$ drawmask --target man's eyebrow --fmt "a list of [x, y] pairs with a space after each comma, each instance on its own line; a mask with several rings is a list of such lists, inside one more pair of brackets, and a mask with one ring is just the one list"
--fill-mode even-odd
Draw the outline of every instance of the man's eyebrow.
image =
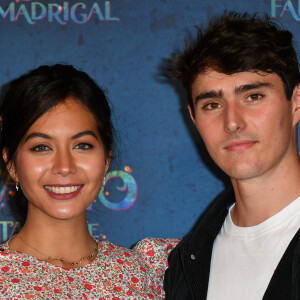
[[239, 86], [235, 88], [234, 92], [235, 94], [239, 94], [250, 90], [262, 88], [266, 87], [269, 88], [273, 88], [273, 85], [271, 83], [259, 82], [257, 83], [252, 83]]
[[195, 103], [201, 100], [212, 98], [219, 98], [223, 97], [223, 92], [222, 90], [216, 91], [212, 91], [214, 90], [210, 91], [209, 91], [201, 93], [195, 97]]
[[[25, 138], [25, 142], [27, 142], [29, 139], [37, 137], [44, 138], [49, 140], [53, 139], [52, 137], [46, 134], [38, 132], [34, 132], [30, 134]], [[71, 137], [71, 139], [74, 139], [79, 138], [83, 136], [89, 135], [94, 137], [94, 138], [98, 140], [98, 138], [96, 134], [92, 131], [83, 131], [85, 132], [81, 132]]]
[[[271, 83], [267, 83], [257, 82], [259, 83], [254, 83], [246, 84], [239, 86], [234, 89], [234, 93], [237, 94], [239, 94], [250, 90], [262, 88], [266, 87], [273, 88], [273, 86]], [[209, 91], [201, 93], [197, 96], [195, 98], [195, 103], [201, 100], [212, 98], [222, 98], [224, 94], [222, 90], [217, 91], [211, 90], [213, 91]]]

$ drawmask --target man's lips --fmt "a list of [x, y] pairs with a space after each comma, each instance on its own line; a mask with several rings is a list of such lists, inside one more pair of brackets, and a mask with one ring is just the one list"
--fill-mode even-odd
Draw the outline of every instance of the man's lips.
[[53, 198], [59, 200], [67, 200], [72, 198], [76, 196], [80, 191], [83, 186], [82, 184], [70, 184], [66, 185], [45, 185], [43, 186], [47, 193]]
[[225, 149], [232, 152], [236, 152], [245, 150], [251, 148], [255, 143], [256, 145], [257, 141], [249, 140], [236, 140], [238, 141], [233, 141], [226, 145], [224, 148]]

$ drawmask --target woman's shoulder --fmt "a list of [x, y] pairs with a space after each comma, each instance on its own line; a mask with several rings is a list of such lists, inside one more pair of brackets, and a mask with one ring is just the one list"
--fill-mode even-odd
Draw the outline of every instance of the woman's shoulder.
[[108, 241], [103, 241], [99, 243], [99, 250], [101, 259], [109, 264], [119, 264], [123, 265], [125, 261], [127, 264], [127, 268], [133, 267], [138, 265], [143, 267], [143, 269], [151, 273], [153, 272], [163, 274], [168, 266], [168, 255], [180, 241], [180, 239], [147, 238], [145, 238], [139, 242], [131, 249], [116, 245]]
[[120, 246], [118, 246], [108, 241], [99, 242], [99, 248], [102, 254], [113, 257], [118, 256], [118, 257], [122, 256], [131, 257], [139, 257], [144, 256], [146, 260], [157, 259], [161, 257], [166, 258], [172, 250], [180, 241], [180, 239], [170, 238], [145, 238], [137, 243], [132, 249], [130, 249]]
[[145, 238], [139, 242], [134, 246], [133, 250], [146, 256], [147, 257], [156, 257], [167, 256], [180, 241], [180, 239], [170, 238]]
[[10, 250], [9, 249], [8, 241], [5, 242], [1, 244], [0, 245], [0, 264], [3, 264], [5, 262], [10, 262], [8, 261], [12, 260], [12, 254]]

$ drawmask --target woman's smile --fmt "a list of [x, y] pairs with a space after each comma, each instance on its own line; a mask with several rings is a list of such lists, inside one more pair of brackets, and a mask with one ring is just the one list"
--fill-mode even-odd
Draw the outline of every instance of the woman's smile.
[[44, 187], [48, 195], [52, 198], [56, 200], [69, 200], [75, 198], [80, 192], [83, 186], [84, 185], [70, 185], [66, 186], [52, 185], [46, 185]]

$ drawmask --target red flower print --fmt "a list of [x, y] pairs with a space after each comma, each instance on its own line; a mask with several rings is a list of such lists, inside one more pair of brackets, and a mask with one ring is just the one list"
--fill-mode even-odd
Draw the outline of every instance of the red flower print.
[[54, 291], [54, 293], [59, 294], [61, 294], [62, 289], [59, 289], [55, 288]]
[[124, 254], [126, 257], [130, 257], [130, 254], [128, 252], [124, 252]]
[[94, 286], [90, 284], [86, 283], [84, 286], [86, 289], [91, 290], [95, 287]]
[[146, 272], [145, 268], [141, 267], [140, 268], [141, 273], [142, 272]]
[[173, 246], [172, 244], [168, 244], [166, 250], [169, 250], [174, 247]]
[[155, 253], [154, 250], [150, 250], [145, 254], [148, 256], [154, 256]]
[[159, 285], [157, 288], [157, 293], [158, 291], [159, 295], [161, 295], [161, 291], [162, 293], [161, 288]]
[[11, 269], [7, 266], [3, 267], [0, 269], [4, 272], [7, 272]]
[[[136, 264], [137, 256], [130, 250], [110, 244], [109, 242], [104, 242], [99, 244], [99, 248], [103, 259], [96, 258], [98, 272], [91, 271], [90, 266], [73, 270], [67, 268], [59, 269], [58, 273], [54, 267], [40, 261], [30, 260], [21, 253], [15, 252], [5, 257], [1, 255], [1, 248], [0, 251], [0, 258], [16, 259], [19, 263], [18, 268], [8, 263], [0, 265], [0, 273], [3, 275], [0, 278], [0, 285], [6, 286], [10, 285], [12, 289], [18, 289], [19, 293], [13, 298], [17, 300], [32, 300], [38, 297], [64, 299], [72, 300], [74, 297], [72, 290], [79, 295], [77, 300], [89, 300], [91, 297], [99, 300], [112, 300], [135, 299], [140, 298], [154, 300], [159, 296], [164, 294], [163, 290], [160, 284], [159, 280], [167, 262], [167, 254], [173, 247], [175, 242], [163, 240], [144, 240], [136, 250], [136, 252], [144, 254], [144, 259], [140, 258], [140, 264]], [[99, 290], [96, 282], [102, 282], [103, 286]], [[61, 278], [64, 277], [67, 281], [68, 288], [66, 290], [65, 281]], [[152, 275], [148, 274], [148, 269], [153, 270]], [[147, 283], [147, 288], [143, 290], [143, 285]], [[30, 277], [34, 279], [31, 281], [25, 279]], [[47, 280], [50, 276], [51, 281]]]
[[115, 291], [120, 292], [122, 291], [122, 288], [118, 286], [115, 286], [114, 289]]
[[154, 287], [151, 283], [149, 286], [150, 289], [154, 291]]
[[136, 277], [132, 277], [131, 280], [134, 284], [135, 283], [139, 282], [139, 279]]
[[153, 294], [147, 293], [147, 294], [150, 299], [154, 299], [154, 298]]
[[84, 299], [88, 300], [88, 298], [83, 292]]

